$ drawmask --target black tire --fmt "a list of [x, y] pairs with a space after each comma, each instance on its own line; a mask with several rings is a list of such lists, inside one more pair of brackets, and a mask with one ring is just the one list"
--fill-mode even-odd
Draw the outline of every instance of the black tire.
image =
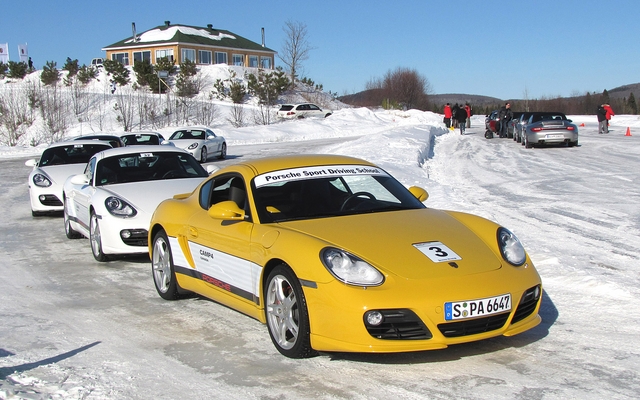
[[220, 153], [218, 157], [218, 159], [225, 159], [226, 157], [227, 151], [227, 147], [226, 143], [223, 143], [222, 146]]
[[90, 234], [89, 238], [93, 256], [96, 260], [100, 262], [104, 262], [108, 261], [108, 256], [103, 252], [101, 238], [101, 234], [100, 230], [99, 223], [97, 216], [94, 212], [91, 212], [90, 221], [90, 228], [89, 230]]
[[485, 138], [487, 139], [491, 139], [493, 138], [493, 134], [490, 130], [486, 130], [485, 134]]
[[202, 163], [206, 163], [208, 158], [208, 154], [206, 146], [203, 146], [202, 150], [201, 148], [201, 153], [200, 162]]
[[66, 200], [64, 204], [63, 217], [66, 237], [69, 239], [78, 239], [82, 237], [82, 235], [78, 232], [73, 229], [70, 224], [70, 220], [67, 211], [67, 205]]
[[576, 142], [570, 142], [566, 143], [568, 144], [568, 147], [573, 147], [578, 146], [578, 141], [574, 141]]
[[325, 116], [326, 119], [328, 117], [333, 114], [331, 113], [327, 113]]
[[[308, 358], [317, 354], [310, 344], [310, 328], [308, 312], [305, 297], [298, 279], [293, 271], [286, 264], [280, 264], [271, 271], [264, 286], [265, 315], [268, 329], [271, 339], [277, 350], [283, 355], [290, 358]], [[291, 330], [289, 326], [296, 326], [297, 333]]]
[[529, 136], [525, 134], [523, 140], [524, 144], [526, 149], [530, 149], [533, 148], [533, 145], [529, 142], [528, 137]]
[[180, 296], [180, 289], [176, 279], [171, 250], [167, 236], [165, 232], [162, 230], [154, 235], [151, 259], [152, 275], [157, 292], [164, 300], [177, 300]]

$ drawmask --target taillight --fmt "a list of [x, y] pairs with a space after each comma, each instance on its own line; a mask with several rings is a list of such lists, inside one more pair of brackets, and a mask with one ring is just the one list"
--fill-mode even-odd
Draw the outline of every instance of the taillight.
[[572, 131], [576, 129], [572, 126], [567, 126], [566, 129]]
[[288, 113], [287, 111], [287, 115], [295, 115], [295, 112], [289, 111]]
[[530, 129], [535, 132], [538, 132], [544, 129], [541, 127], [535, 127]]

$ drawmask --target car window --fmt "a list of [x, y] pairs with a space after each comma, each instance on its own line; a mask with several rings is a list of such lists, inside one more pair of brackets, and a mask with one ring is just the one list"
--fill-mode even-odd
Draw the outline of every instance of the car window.
[[311, 104], [309, 105], [309, 109], [314, 111], [318, 111], [321, 109], [318, 106]]
[[206, 133], [207, 137], [211, 136], [216, 137], [215, 133], [214, 132], [210, 130], [206, 130]]
[[155, 153], [132, 153], [109, 157], [102, 160], [97, 164], [96, 177], [96, 186], [120, 183], [126, 183], [155, 180], [160, 180], [184, 178], [207, 177], [207, 172], [190, 154], [179, 152], [159, 152]]
[[247, 200], [246, 187], [243, 179], [239, 175], [233, 174], [223, 175], [209, 181], [201, 187], [200, 196], [200, 204], [203, 209], [208, 209], [213, 205], [225, 201], [234, 201], [239, 207], [248, 213], [249, 209]]
[[293, 109], [293, 105], [281, 105], [279, 111], [289, 111]]
[[42, 153], [38, 166], [45, 166], [69, 164], [86, 164], [92, 156], [97, 152], [111, 148], [109, 145], [101, 143], [96, 143], [95, 145], [77, 144], [71, 144], [67, 146], [61, 146], [47, 149]]
[[[403, 209], [425, 208], [403, 185], [380, 169], [356, 166], [340, 166], [338, 167], [311, 167], [280, 171], [260, 175], [253, 180], [255, 205], [261, 222], [274, 222], [345, 215], [363, 213], [382, 212]], [[305, 175], [313, 178], [302, 179]]]

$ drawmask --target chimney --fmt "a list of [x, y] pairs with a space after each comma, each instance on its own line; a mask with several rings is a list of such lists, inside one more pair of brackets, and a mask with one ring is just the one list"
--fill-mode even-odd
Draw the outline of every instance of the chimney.
[[132, 31], [133, 41], [134, 43], [138, 41], [137, 35], [136, 33], [136, 29], [135, 22], [132, 22]]
[[169, 27], [170, 25], [170, 21], [166, 20], [167, 21], [164, 21], [166, 27]]
[[207, 28], [210, 30], [212, 30], [212, 24], [207, 24]]
[[262, 40], [262, 47], [265, 47], [265, 32], [264, 27], [261, 28]]

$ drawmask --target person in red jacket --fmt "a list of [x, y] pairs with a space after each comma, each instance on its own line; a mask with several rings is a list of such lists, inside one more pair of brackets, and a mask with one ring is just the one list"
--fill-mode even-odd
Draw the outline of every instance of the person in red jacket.
[[606, 111], [606, 118], [607, 122], [606, 127], [606, 132], [604, 133], [609, 133], [608, 130], [609, 122], [612, 116], [616, 115], [609, 104], [605, 103], [603, 106]]
[[451, 127], [451, 122], [452, 112], [451, 108], [450, 103], [446, 103], [446, 104], [444, 107], [444, 117], [443, 121], [448, 129]]
[[466, 128], [470, 128], [471, 127], [470, 125], [472, 113], [472, 109], [468, 102], [467, 102], [464, 107], [464, 108], [466, 111], [467, 115], [466, 124]]

